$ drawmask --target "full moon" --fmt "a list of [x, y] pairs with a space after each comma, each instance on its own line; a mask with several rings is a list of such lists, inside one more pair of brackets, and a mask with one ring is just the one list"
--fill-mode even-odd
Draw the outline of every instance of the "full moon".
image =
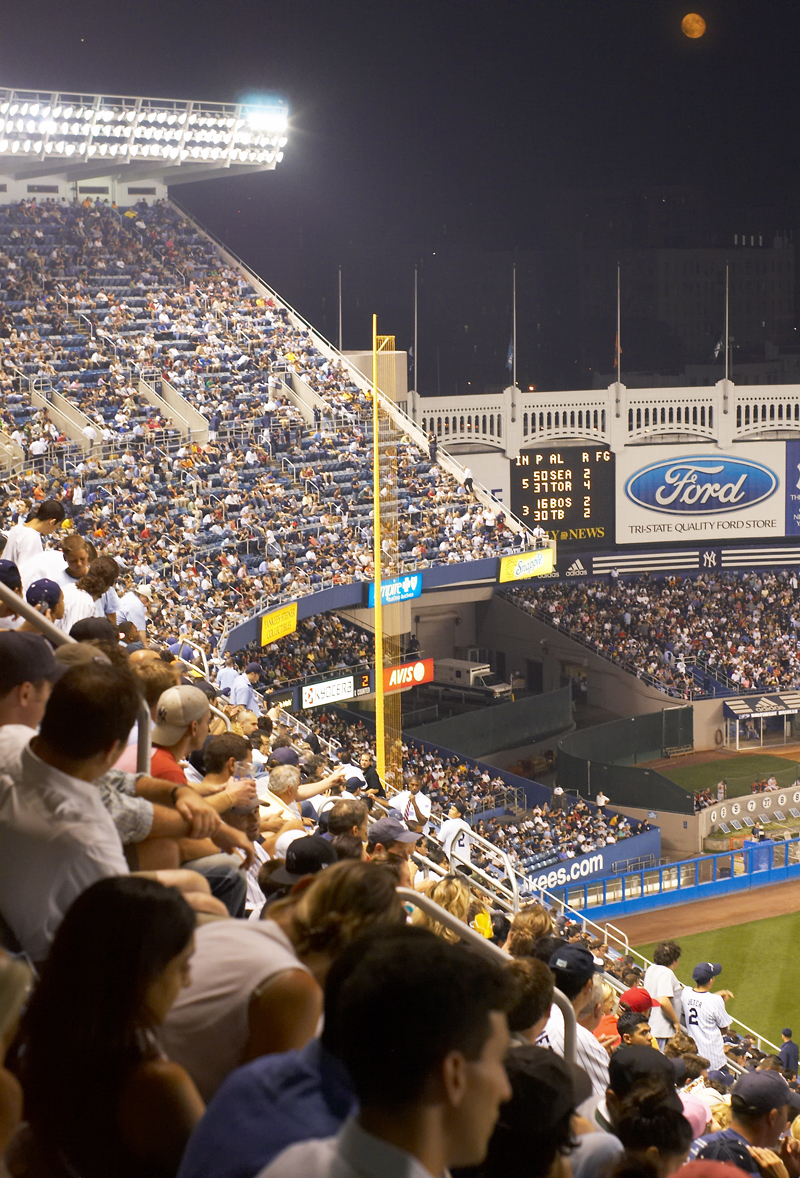
[[684, 34], [691, 39], [696, 39], [702, 37], [706, 30], [706, 23], [702, 16], [696, 13], [688, 13], [683, 19], [681, 23], [681, 27]]

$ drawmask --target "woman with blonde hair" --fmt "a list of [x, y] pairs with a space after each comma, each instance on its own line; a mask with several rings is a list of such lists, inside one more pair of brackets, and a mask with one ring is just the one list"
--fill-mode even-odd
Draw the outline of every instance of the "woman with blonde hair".
[[513, 957], [531, 956], [536, 941], [553, 933], [553, 920], [546, 908], [538, 902], [533, 902], [521, 909], [514, 917], [505, 947], [508, 953]]
[[[466, 924], [471, 902], [471, 895], [467, 883], [461, 876], [450, 874], [440, 878], [426, 881], [419, 890], [446, 911]], [[460, 939], [457, 934], [418, 908], [414, 908], [411, 923], [428, 929], [446, 941], [454, 943]]]

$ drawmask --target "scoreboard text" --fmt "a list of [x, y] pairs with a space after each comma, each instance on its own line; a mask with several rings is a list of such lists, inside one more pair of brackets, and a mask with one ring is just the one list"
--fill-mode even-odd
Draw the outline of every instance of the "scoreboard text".
[[511, 511], [531, 529], [540, 527], [561, 544], [589, 548], [615, 542], [614, 493], [614, 455], [608, 448], [600, 446], [575, 446], [521, 451], [511, 462]]

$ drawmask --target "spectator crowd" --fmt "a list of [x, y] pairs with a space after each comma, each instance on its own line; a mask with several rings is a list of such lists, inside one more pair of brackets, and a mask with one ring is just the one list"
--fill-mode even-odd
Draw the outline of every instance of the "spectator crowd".
[[657, 580], [648, 575], [628, 580], [588, 581], [567, 585], [528, 585], [509, 591], [514, 603], [603, 656], [678, 698], [694, 698], [725, 691], [777, 691], [800, 684], [800, 648], [797, 641], [800, 624], [799, 581], [795, 572], [753, 570], [745, 573], [708, 572], [694, 577], [674, 575]]

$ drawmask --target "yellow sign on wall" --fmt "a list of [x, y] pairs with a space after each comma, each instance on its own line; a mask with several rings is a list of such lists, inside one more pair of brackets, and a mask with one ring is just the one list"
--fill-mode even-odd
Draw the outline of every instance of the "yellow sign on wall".
[[280, 608], [262, 616], [261, 621], [261, 646], [267, 646], [278, 639], [295, 631], [297, 627], [297, 619], [298, 603], [294, 602], [289, 605]]
[[501, 558], [500, 564], [499, 581], [504, 582], [516, 581], [553, 572], [553, 552], [552, 547]]

